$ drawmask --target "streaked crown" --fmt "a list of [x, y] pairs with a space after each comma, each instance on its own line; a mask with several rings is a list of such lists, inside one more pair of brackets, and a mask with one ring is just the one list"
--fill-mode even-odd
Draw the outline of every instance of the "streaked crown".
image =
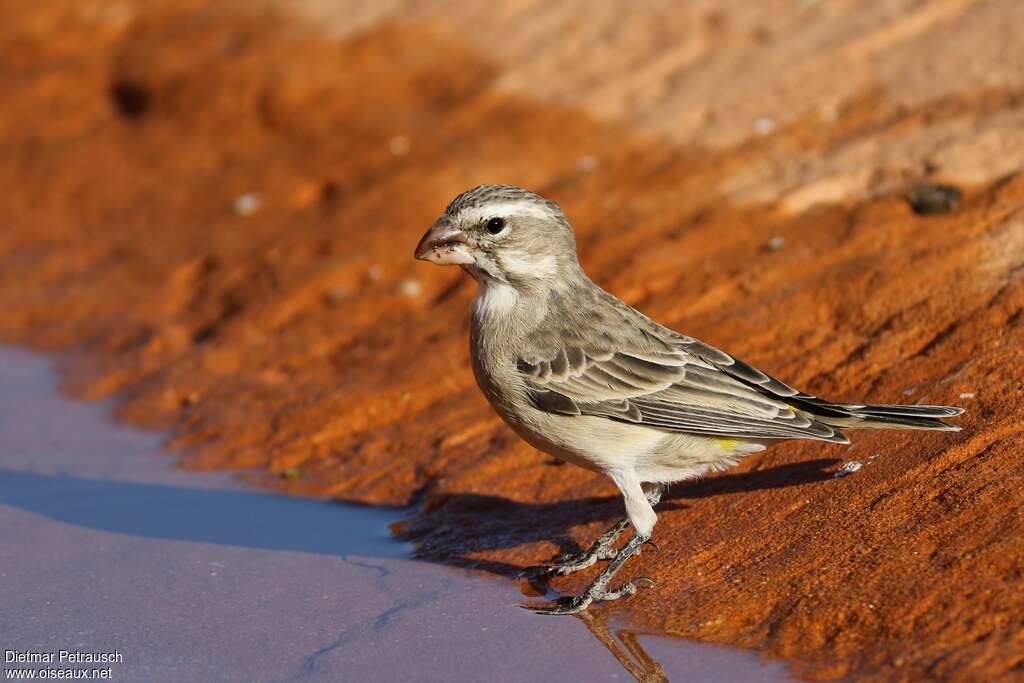
[[483, 207], [488, 205], [509, 202], [521, 203], [527, 206], [532, 205], [538, 208], [543, 208], [555, 215], [559, 216], [563, 215], [561, 209], [558, 204], [539, 195], [516, 186], [493, 184], [483, 184], [466, 191], [455, 197], [444, 212], [450, 216], [455, 216], [467, 210]]

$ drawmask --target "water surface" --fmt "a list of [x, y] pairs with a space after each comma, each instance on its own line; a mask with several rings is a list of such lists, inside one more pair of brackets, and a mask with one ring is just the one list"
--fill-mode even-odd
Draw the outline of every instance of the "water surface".
[[440, 681], [631, 680], [636, 676], [684, 681], [785, 681], [782, 664], [765, 662], [751, 653], [647, 635], [591, 619], [541, 617], [519, 608], [523, 597], [511, 582], [487, 579], [456, 569], [410, 560], [410, 547], [389, 537], [387, 524], [402, 518], [403, 511], [344, 505], [250, 490], [227, 474], [187, 472], [173, 467], [173, 457], [160, 450], [160, 436], [114, 424], [107, 416], [108, 406], [73, 401], [60, 395], [46, 358], [0, 346], [0, 636], [0, 650], [51, 652], [62, 650], [119, 651], [124, 661], [111, 665], [113, 681]]

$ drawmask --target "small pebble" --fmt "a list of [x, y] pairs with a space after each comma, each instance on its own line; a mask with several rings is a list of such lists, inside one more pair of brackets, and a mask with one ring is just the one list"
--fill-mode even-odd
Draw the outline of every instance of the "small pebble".
[[587, 155], [580, 157], [577, 161], [577, 168], [582, 172], [590, 172], [597, 169], [599, 167], [600, 163], [599, 159], [592, 155]]
[[962, 399], [972, 399], [976, 396], [974, 392], [963, 392], [959, 394], [959, 398]]
[[389, 142], [389, 149], [393, 155], [401, 157], [406, 155], [410, 151], [411, 145], [410, 140], [406, 137], [402, 135], [398, 135], [391, 138]]
[[323, 296], [326, 303], [333, 306], [339, 304], [350, 296], [351, 292], [347, 287], [339, 286], [334, 286], [325, 291]]
[[401, 293], [411, 298], [418, 298], [422, 293], [422, 286], [419, 281], [411, 278], [407, 278], [402, 280], [399, 285], [399, 289]]
[[764, 136], [768, 135], [775, 131], [776, 125], [774, 119], [767, 117], [764, 117], [757, 119], [754, 126], [757, 133]]
[[785, 239], [781, 237], [775, 237], [770, 239], [766, 245], [766, 248], [770, 251], [776, 251], [782, 248], [785, 244]]
[[280, 473], [281, 478], [290, 480], [298, 478], [302, 476], [302, 470], [296, 467], [285, 469], [285, 470]]
[[847, 462], [838, 470], [833, 474], [833, 478], [841, 478], [849, 475], [857, 471], [862, 468], [862, 463], [855, 461]]
[[232, 204], [233, 209], [238, 215], [245, 216], [250, 216], [254, 214], [260, 209], [262, 201], [261, 194], [254, 192], [250, 192], [237, 197]]
[[375, 264], [370, 266], [367, 272], [369, 279], [374, 282], [377, 282], [381, 280], [383, 276], [383, 270], [380, 265]]
[[962, 191], [956, 186], [922, 183], [913, 187], [905, 193], [905, 198], [915, 213], [922, 215], [927, 215], [943, 213], [947, 213], [955, 209], [962, 197]]

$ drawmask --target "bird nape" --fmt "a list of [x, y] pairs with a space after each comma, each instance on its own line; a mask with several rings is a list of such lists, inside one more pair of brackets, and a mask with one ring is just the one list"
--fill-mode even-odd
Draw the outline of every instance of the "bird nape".
[[[573, 614], [587, 609], [593, 602], [615, 600], [635, 593], [639, 585], [655, 583], [646, 576], [610, 588], [615, 573], [650, 540], [657, 518], [654, 509], [667, 485], [734, 465], [745, 456], [781, 441], [799, 438], [848, 444], [844, 429], [871, 428], [956, 431], [960, 428], [942, 421], [963, 412], [961, 408], [941, 406], [837, 403], [803, 393], [717, 348], [659, 324], [594, 284], [578, 263], [573, 228], [558, 205], [531, 192], [509, 185], [481, 185], [457, 196], [417, 245], [415, 257], [441, 265], [458, 265], [480, 284], [471, 312], [470, 340], [472, 367], [478, 385], [498, 415], [528, 443], [558, 458], [608, 475], [622, 493], [627, 515], [583, 552], [556, 558], [554, 564], [524, 570], [526, 578], [541, 579], [581, 571], [602, 560], [609, 563], [585, 591], [547, 606], [530, 607], [541, 614]], [[621, 547], [615, 545], [627, 526], [633, 526], [634, 537]]]

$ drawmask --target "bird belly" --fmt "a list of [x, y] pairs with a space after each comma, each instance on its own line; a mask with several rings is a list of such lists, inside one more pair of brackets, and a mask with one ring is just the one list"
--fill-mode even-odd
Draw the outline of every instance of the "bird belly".
[[565, 416], [541, 411], [535, 408], [521, 391], [503, 392], [497, 389], [498, 383], [480, 382], [481, 388], [495, 411], [521, 438], [534, 447], [559, 459], [593, 471], [634, 470], [643, 482], [670, 483], [692, 478], [710, 471], [720, 471], [732, 466], [745, 456], [764, 449], [765, 445], [753, 442], [661, 431], [646, 426], [594, 416]]
[[637, 464], [636, 471], [642, 482], [672, 483], [700, 476], [709, 472], [721, 471], [733, 466], [747, 455], [764, 450], [766, 445], [758, 442], [681, 433], [673, 433], [655, 448], [647, 451]]
[[470, 342], [473, 371], [478, 385], [496, 413], [525, 441], [536, 448], [559, 459], [593, 471], [634, 470], [642, 482], [670, 483], [697, 476], [710, 470], [721, 470], [733, 465], [745, 454], [763, 449], [762, 445], [657, 430], [648, 426], [589, 415], [562, 415], [538, 410], [529, 399], [508, 343], [499, 343], [495, 335], [484, 334], [475, 319]]
[[652, 450], [656, 450], [669, 434], [634, 425], [591, 416], [564, 416], [547, 413], [537, 410], [531, 406], [525, 411], [520, 411], [514, 424], [511, 420], [506, 420], [521, 437], [536, 448], [564, 461], [595, 471], [625, 470], [633, 468]]

